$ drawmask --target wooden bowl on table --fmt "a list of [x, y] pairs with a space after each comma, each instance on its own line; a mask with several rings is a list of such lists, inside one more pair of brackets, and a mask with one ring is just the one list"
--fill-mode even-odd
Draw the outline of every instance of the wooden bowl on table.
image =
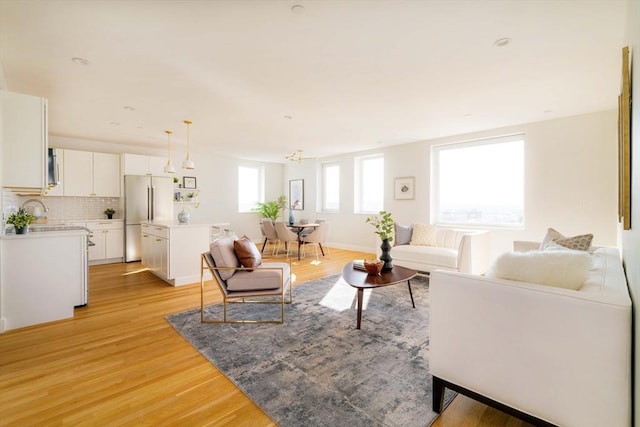
[[385, 263], [381, 260], [377, 259], [365, 259], [364, 261], [364, 265], [365, 269], [369, 275], [379, 275], [381, 271], [384, 264]]

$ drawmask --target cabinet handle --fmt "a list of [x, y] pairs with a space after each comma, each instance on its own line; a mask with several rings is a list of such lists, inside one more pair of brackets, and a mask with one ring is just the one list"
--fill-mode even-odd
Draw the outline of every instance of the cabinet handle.
[[158, 242], [162, 241], [162, 239], [158, 238], [155, 240]]
[[141, 237], [145, 238], [150, 237], [148, 235], [144, 235]]
[[155, 227], [155, 229], [159, 231], [164, 230], [160, 227]]

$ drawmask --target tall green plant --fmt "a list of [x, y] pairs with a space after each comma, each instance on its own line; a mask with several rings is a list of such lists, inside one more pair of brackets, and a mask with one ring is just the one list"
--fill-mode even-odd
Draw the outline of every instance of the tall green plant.
[[285, 209], [287, 205], [287, 201], [285, 196], [281, 194], [276, 201], [270, 201], [262, 203], [260, 201], [257, 205], [253, 210], [261, 213], [264, 218], [269, 218], [273, 222], [277, 221], [281, 211]]

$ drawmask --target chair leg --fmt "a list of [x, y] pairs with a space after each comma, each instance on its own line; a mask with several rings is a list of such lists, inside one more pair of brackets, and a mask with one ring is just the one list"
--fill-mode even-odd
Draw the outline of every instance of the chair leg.
[[268, 240], [269, 239], [265, 237], [265, 238], [264, 242], [262, 246], [261, 253], [264, 253], [264, 250], [267, 244]]

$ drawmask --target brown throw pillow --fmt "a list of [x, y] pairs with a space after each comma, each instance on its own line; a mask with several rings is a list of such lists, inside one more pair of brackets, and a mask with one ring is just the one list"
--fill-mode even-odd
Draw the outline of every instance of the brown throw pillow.
[[262, 260], [260, 252], [252, 240], [250, 240], [247, 236], [243, 236], [242, 238], [234, 241], [234, 250], [242, 266], [246, 268], [250, 268], [251, 270], [246, 271], [253, 271], [252, 269], [260, 265], [261, 265]]

